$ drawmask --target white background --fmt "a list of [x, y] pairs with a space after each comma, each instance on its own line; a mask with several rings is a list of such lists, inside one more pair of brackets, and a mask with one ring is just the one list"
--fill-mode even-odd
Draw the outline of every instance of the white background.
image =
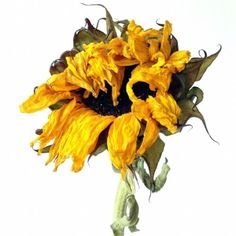
[[[97, 156], [78, 174], [70, 172], [70, 162], [64, 163], [56, 173], [52, 172], [53, 166], [44, 167], [47, 156], [38, 157], [29, 147], [29, 142], [35, 137], [34, 130], [41, 127], [47, 120], [48, 111], [32, 114], [20, 114], [18, 105], [32, 93], [32, 89], [46, 80], [49, 76], [48, 68], [51, 62], [60, 56], [61, 52], [72, 47], [72, 40], [74, 32], [84, 25], [84, 18], [88, 17], [95, 23], [99, 18], [104, 16], [104, 9], [97, 7], [85, 7], [77, 0], [54, 0], [50, 1], [30, 0], [9, 0], [0, 2], [0, 83], [1, 87], [0, 142], [0, 236], [40, 236], [44, 235], [59, 236], [87, 236], [98, 235], [107, 236], [112, 235], [109, 226], [112, 222], [112, 214], [114, 198], [119, 176], [112, 171], [108, 154]], [[204, 49], [210, 54], [216, 52], [218, 43], [223, 45], [222, 52], [197, 85], [203, 89], [206, 97], [199, 107], [204, 115], [211, 133], [220, 144], [216, 144], [209, 139], [200, 121], [193, 119], [190, 122], [195, 128], [185, 130], [180, 134], [165, 138], [166, 145], [163, 157], [168, 157], [171, 170], [165, 187], [148, 201], [149, 193], [141, 184], [137, 191], [137, 196], [140, 206], [140, 221], [138, 227], [141, 231], [133, 235], [141, 236], [145, 235], [176, 236], [236, 236], [236, 192], [235, 117], [236, 113], [235, 42], [235, 14], [236, 6], [233, 0], [220, 0], [136, 1], [110, 1], [100, 0], [110, 11], [115, 19], [134, 19], [145, 28], [154, 27], [157, 19], [161, 22], [167, 19], [173, 23], [173, 33], [178, 38], [180, 48], [190, 50], [193, 56], [198, 56], [198, 49]], [[93, 3], [93, 1], [83, 1], [87, 3]], [[127, 231], [127, 236], [132, 234]]]

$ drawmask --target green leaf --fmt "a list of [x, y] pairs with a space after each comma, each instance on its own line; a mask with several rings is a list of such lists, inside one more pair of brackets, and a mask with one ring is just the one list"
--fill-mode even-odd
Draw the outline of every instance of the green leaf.
[[[41, 153], [49, 153], [50, 149], [52, 145], [49, 145], [45, 147], [41, 150]], [[38, 152], [39, 149], [32, 149], [37, 152]]]
[[96, 149], [92, 154], [92, 155], [97, 156], [98, 155], [107, 149], [107, 145], [108, 144], [104, 143], [102, 144], [96, 148]]
[[173, 53], [177, 51], [178, 51], [178, 42], [176, 38], [175, 39], [174, 35], [171, 35], [170, 40], [171, 49], [171, 53]]
[[91, 43], [94, 42], [99, 42], [99, 41], [90, 31], [85, 28], [80, 28], [82, 29], [77, 30], [74, 35], [73, 44], [74, 48], [79, 51], [83, 51], [83, 45], [86, 44], [86, 45]]
[[63, 99], [65, 100], [61, 100], [54, 104], [48, 107], [53, 111], [54, 110], [55, 110], [59, 109], [64, 105], [68, 103], [69, 103], [70, 99]]
[[49, 145], [47, 146], [42, 149], [42, 153], [49, 153], [50, 149], [52, 145]]
[[85, 19], [85, 20], [87, 24], [88, 28], [88, 32], [90, 32], [96, 41], [100, 42], [105, 40], [107, 36], [106, 35], [105, 33], [99, 30], [93, 26], [88, 18]]
[[112, 38], [116, 38], [117, 36], [115, 28], [111, 14], [109, 12], [105, 6], [101, 4], [86, 4], [82, 3], [83, 5], [88, 6], [99, 6], [104, 8], [106, 12], [106, 22], [107, 36], [106, 41], [110, 41]]
[[[188, 93], [186, 97], [191, 100], [194, 104], [196, 106], [203, 100], [204, 94], [202, 90], [198, 87], [192, 87], [190, 91]], [[196, 101], [194, 101], [195, 99], [196, 97]]]
[[144, 167], [144, 159], [142, 158], [137, 158], [133, 166], [135, 170], [138, 174], [140, 178], [146, 187], [147, 188], [153, 193], [158, 191], [161, 190], [166, 182], [167, 178], [167, 175], [170, 169], [169, 165], [167, 164], [168, 160], [166, 159], [165, 163], [163, 163], [162, 167], [161, 172], [156, 178], [154, 181], [152, 180], [146, 171]]
[[[120, 37], [123, 38], [124, 41], [127, 41], [128, 39], [128, 37], [126, 33], [128, 25], [129, 25], [129, 21], [127, 20], [123, 20], [121, 21], [117, 21], [113, 22], [115, 27], [121, 32], [121, 33]], [[119, 24], [123, 24], [123, 26], [122, 26]]]
[[165, 144], [159, 137], [154, 143], [143, 155], [143, 157], [148, 167], [151, 180], [152, 183], [153, 181], [154, 175], [158, 164], [161, 157], [162, 153], [164, 149]]
[[132, 165], [135, 170], [138, 174], [143, 183], [146, 187], [147, 188], [150, 190], [152, 190], [152, 184], [150, 178], [150, 177], [146, 171], [144, 167], [144, 159], [140, 157], [136, 159], [133, 163], [133, 165]]
[[73, 41], [74, 43], [74, 48], [79, 51], [82, 51], [83, 49], [83, 45], [86, 44], [86, 45], [94, 42], [98, 42], [105, 41], [107, 37], [107, 35], [103, 32], [99, 30], [93, 26], [88, 18], [86, 18], [85, 21], [87, 25], [87, 28], [82, 28], [78, 30], [75, 32]]
[[104, 130], [99, 136], [98, 141], [94, 150], [89, 156], [88, 159], [88, 163], [92, 157], [92, 156], [96, 156], [98, 155], [107, 149], [107, 137], [109, 128], [108, 130], [108, 128]]
[[162, 167], [161, 172], [157, 177], [155, 180], [154, 184], [154, 188], [153, 192], [156, 192], [161, 190], [165, 184], [167, 179], [167, 176], [170, 170], [170, 168], [168, 164], [167, 165], [168, 161], [166, 158], [166, 160], [163, 164]]
[[117, 34], [114, 26], [112, 17], [110, 13], [109, 12], [106, 7], [100, 4], [97, 4], [100, 6], [104, 8], [106, 12], [106, 20], [107, 36], [107, 41], [109, 41], [113, 38], [116, 38], [117, 36]]
[[186, 96], [188, 97], [184, 99], [179, 101], [178, 104], [181, 109], [181, 114], [179, 118], [178, 117], [178, 122], [180, 126], [181, 126], [185, 125], [190, 118], [195, 117], [202, 117], [202, 115], [196, 106], [193, 100], [193, 92], [191, 89], [190, 92], [187, 94], [191, 94], [191, 96], [189, 95]]
[[215, 53], [209, 56], [208, 57], [206, 53], [204, 50], [205, 56], [206, 57], [192, 58], [183, 71], [175, 75], [175, 76], [184, 78], [185, 84], [185, 93], [187, 93], [194, 83], [195, 82], [200, 80], [207, 69], [212, 63], [216, 58], [221, 50], [221, 46], [220, 45], [220, 49]]
[[[178, 104], [181, 109], [181, 114], [178, 120], [179, 125], [185, 125], [188, 120], [192, 117], [202, 117], [202, 115], [196, 106], [203, 98], [203, 93], [201, 89], [197, 87], [193, 87], [188, 93], [186, 96], [186, 98], [179, 101]], [[194, 99], [196, 97], [197, 99], [194, 103]]]
[[[195, 117], [201, 120], [203, 124], [205, 129], [209, 136], [213, 141], [218, 143], [218, 142], [214, 140], [210, 134], [208, 129], [204, 118], [202, 114], [196, 106], [198, 104], [202, 101], [203, 97], [203, 93], [201, 89], [197, 87], [193, 87], [188, 93], [185, 99], [179, 101], [178, 104], [180, 106], [181, 110], [181, 114], [179, 118], [178, 117], [178, 121], [180, 128], [180, 132], [190, 118]], [[196, 96], [196, 101], [194, 101], [194, 99]]]

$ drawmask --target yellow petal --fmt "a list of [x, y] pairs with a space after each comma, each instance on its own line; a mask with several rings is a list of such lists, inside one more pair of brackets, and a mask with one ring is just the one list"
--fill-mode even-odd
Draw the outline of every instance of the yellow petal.
[[139, 25], [136, 24], [134, 20], [131, 20], [128, 25], [127, 30], [128, 33], [132, 32], [136, 34], [138, 34], [143, 31], [143, 28]]
[[149, 54], [152, 61], [152, 56], [158, 52], [159, 52], [160, 43], [161, 41], [162, 35], [161, 31], [154, 29], [149, 29], [140, 33], [141, 36], [145, 39], [149, 46]]
[[118, 105], [117, 97], [118, 98], [120, 94], [120, 88], [121, 88], [124, 76], [124, 69], [125, 69], [124, 67], [120, 67], [118, 73], [113, 73], [112, 86], [111, 84], [112, 88], [112, 96], [113, 104], [114, 106]]
[[156, 78], [154, 78], [149, 74], [147, 73], [148, 71], [149, 66], [146, 64], [144, 65], [140, 65], [135, 68], [132, 72], [131, 79], [130, 77], [129, 81], [126, 86], [126, 91], [131, 101], [133, 102], [138, 99], [134, 93], [133, 89], [132, 89], [134, 84], [138, 82], [145, 82], [152, 86], [152, 85], [156, 83]]
[[141, 156], [151, 145], [155, 142], [159, 135], [159, 130], [157, 122], [152, 118], [151, 117], [151, 111], [148, 103], [142, 100], [138, 100], [134, 102], [132, 106], [132, 111], [135, 115], [140, 121], [144, 120], [146, 122], [145, 129], [143, 135], [143, 139], [141, 144], [138, 150], [137, 149], [137, 154]]
[[121, 170], [122, 176], [124, 176], [126, 172], [127, 165], [133, 164], [132, 163], [135, 158], [136, 148], [136, 144], [140, 129], [140, 124], [138, 120], [136, 118], [134, 114], [130, 113], [126, 113], [116, 118], [111, 126], [109, 130], [107, 142], [109, 154], [113, 164], [116, 168]]
[[50, 153], [50, 157], [48, 162], [52, 160], [56, 155], [55, 168], [56, 171], [57, 167], [67, 159], [71, 157], [73, 160], [72, 171], [78, 172], [83, 167], [84, 161], [88, 155], [92, 153], [96, 146], [99, 136], [102, 131], [108, 127], [115, 117], [113, 116], [102, 116], [88, 108], [81, 108], [74, 112], [71, 116], [70, 120], [65, 124], [66, 127], [53, 145], [52, 148], [52, 153]]
[[69, 99], [73, 98], [73, 95], [69, 92], [67, 91], [63, 92], [57, 92], [53, 90], [50, 86], [46, 84], [43, 84], [37, 88], [34, 94], [27, 99], [20, 107], [21, 112], [30, 113], [34, 112], [39, 111], [48, 107], [51, 105], [52, 105], [61, 100], [65, 99]]
[[152, 145], [156, 140], [159, 136], [159, 134], [160, 130], [159, 130], [157, 122], [152, 118], [146, 118], [143, 120], [146, 120], [146, 124], [143, 136], [143, 139], [141, 145], [137, 151], [137, 154], [141, 156], [148, 148], [152, 146]]
[[83, 88], [93, 93], [94, 93], [93, 86], [92, 88], [92, 83], [91, 79], [87, 76], [88, 56], [87, 56], [86, 52], [82, 51], [82, 52], [76, 54], [74, 58], [68, 57], [66, 58], [68, 66], [65, 71], [67, 77], [66, 79], [70, 84], [75, 85], [81, 88]]
[[141, 64], [147, 62], [149, 59], [149, 48], [147, 43], [144, 38], [138, 35], [129, 34], [128, 40], [128, 44], [130, 48], [132, 53], [134, 56]]
[[83, 105], [79, 103], [77, 103], [73, 109], [70, 113], [70, 114], [66, 121], [65, 121], [63, 126], [59, 134], [55, 137], [54, 142], [50, 149], [49, 153], [49, 157], [46, 163], [47, 164], [48, 164], [55, 159], [58, 155], [58, 151], [61, 139], [64, 134], [67, 130], [69, 126], [73, 121], [75, 117], [83, 111], [87, 111], [88, 109]]
[[109, 51], [109, 53], [107, 54], [114, 56], [112, 57], [117, 56], [122, 56], [123, 49], [127, 43], [128, 42], [126, 42], [121, 38], [115, 38], [110, 41], [109, 42], [107, 47]]
[[141, 120], [145, 117], [150, 117], [151, 111], [149, 107], [149, 105], [146, 101], [139, 99], [138, 99], [134, 101], [131, 108], [132, 111], [139, 120]]
[[[149, 58], [149, 48], [148, 44], [145, 39], [145, 36], [142, 36], [143, 28], [140, 26], [135, 24], [134, 20], [131, 20], [129, 24], [127, 29], [128, 41], [128, 45], [124, 47], [124, 53], [123, 55], [128, 58], [136, 58], [141, 64], [147, 62]], [[127, 55], [130, 54], [130, 56]]]
[[177, 51], [172, 54], [167, 62], [166, 67], [168, 67], [170, 68], [172, 73], [180, 72], [185, 68], [185, 64], [188, 63], [188, 62], [190, 58], [190, 52], [188, 51]]
[[65, 70], [61, 73], [52, 75], [48, 80], [47, 83], [54, 91], [70, 91], [75, 90], [81, 88], [77, 85], [74, 85], [69, 83], [67, 80], [67, 70]]
[[54, 111], [49, 115], [48, 122], [44, 125], [43, 129], [43, 133], [34, 141], [32, 143], [33, 146], [38, 140], [40, 143], [39, 149], [38, 153], [40, 154], [43, 148], [54, 138], [59, 135], [66, 121], [69, 117], [76, 104], [76, 100], [75, 98], [67, 104], [63, 105], [60, 109]]
[[175, 133], [177, 130], [177, 125], [176, 127], [177, 122], [177, 118], [179, 117], [181, 111], [179, 107], [174, 99], [170, 94], [158, 92], [156, 97], [154, 98], [150, 96], [147, 100], [148, 103], [152, 113], [152, 117], [158, 121], [161, 125], [166, 127], [171, 133]]
[[164, 54], [160, 51], [156, 52], [158, 53], [153, 54], [151, 59], [156, 62], [152, 67], [156, 69], [156, 70], [160, 70], [160, 69], [166, 62]]
[[164, 53], [166, 59], [168, 59], [170, 55], [171, 51], [171, 48], [169, 40], [170, 35], [172, 30], [172, 26], [171, 26], [170, 22], [166, 21], [163, 29], [163, 34], [161, 44], [160, 50]]
[[131, 58], [119, 57], [115, 57], [114, 60], [115, 60], [115, 64], [118, 66], [130, 66], [134, 65], [139, 64], [139, 61], [135, 58]]

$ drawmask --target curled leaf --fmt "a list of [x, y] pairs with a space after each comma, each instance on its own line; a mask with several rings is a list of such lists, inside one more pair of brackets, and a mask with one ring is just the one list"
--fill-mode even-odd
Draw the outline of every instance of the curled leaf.
[[154, 184], [154, 188], [153, 192], [161, 191], [159, 190], [162, 189], [166, 182], [168, 173], [169, 173], [170, 169], [169, 165], [167, 164], [168, 162], [168, 160], [166, 159], [162, 166], [161, 172], [157, 177], [155, 180]]
[[79, 51], [82, 51], [83, 49], [83, 45], [86, 44], [86, 45], [91, 43], [94, 42], [99, 42], [99, 40], [89, 31], [85, 28], [80, 28], [82, 29], [77, 30], [74, 35], [73, 44], [74, 48]]
[[105, 6], [101, 4], [86, 4], [82, 3], [83, 5], [88, 6], [100, 6], [104, 8], [106, 12], [106, 22], [107, 36], [106, 40], [109, 41], [113, 38], [116, 38], [117, 36], [115, 28], [111, 14], [109, 12]]
[[161, 155], [164, 149], [165, 144], [159, 137], [154, 143], [143, 155], [143, 157], [148, 167], [151, 180], [152, 183], [153, 181], [154, 175], [158, 164], [161, 157]]
[[171, 53], [173, 53], [177, 51], [178, 51], [178, 43], [177, 39], [173, 36], [175, 35], [171, 35], [170, 38]]
[[87, 26], [88, 32], [90, 32], [96, 40], [100, 42], [105, 40], [106, 38], [106, 34], [99, 30], [93, 26], [88, 18], [85, 19]]
[[[197, 87], [193, 87], [188, 93], [185, 99], [179, 101], [178, 104], [180, 106], [181, 110], [181, 114], [179, 118], [178, 119], [178, 123], [180, 127], [180, 132], [182, 128], [190, 118], [195, 117], [201, 120], [203, 124], [205, 129], [209, 136], [214, 142], [218, 143], [217, 141], [213, 139], [213, 138], [210, 134], [208, 129], [204, 118], [202, 114], [196, 106], [198, 104], [202, 101], [203, 97], [203, 93], [202, 90]], [[195, 97], [197, 98], [195, 102], [194, 100], [194, 96]]]
[[170, 168], [168, 164], [167, 165], [168, 160], [165, 161], [162, 166], [161, 172], [156, 178], [154, 181], [150, 178], [150, 176], [146, 171], [144, 167], [144, 161], [142, 158], [138, 158], [140, 159], [137, 159], [134, 167], [145, 186], [153, 193], [161, 190], [165, 184], [167, 179], [167, 176], [169, 172]]
[[[128, 39], [128, 37], [126, 33], [128, 25], [129, 25], [129, 21], [127, 20], [121, 20], [123, 21], [119, 21], [113, 22], [115, 27], [121, 32], [121, 38], [123, 38], [126, 42]], [[121, 23], [122, 25], [122, 26], [120, 25]]]
[[175, 76], [184, 78], [185, 86], [185, 94], [187, 94], [189, 90], [195, 82], [200, 80], [207, 69], [212, 63], [216, 58], [221, 50], [221, 46], [220, 45], [220, 49], [215, 53], [209, 56], [205, 55], [204, 57], [195, 58], [197, 57], [191, 59], [183, 71], [175, 75]]
[[152, 188], [152, 184], [153, 183], [150, 183], [154, 181], [151, 181], [150, 176], [146, 171], [144, 167], [144, 159], [142, 158], [138, 158], [133, 164], [133, 166], [135, 170], [138, 174], [143, 183], [147, 189], [151, 190]]
[[191, 100], [192, 100], [192, 101], [196, 107], [203, 99], [204, 95], [204, 94], [202, 90], [198, 87], [192, 87], [190, 91], [188, 93], [186, 97]]

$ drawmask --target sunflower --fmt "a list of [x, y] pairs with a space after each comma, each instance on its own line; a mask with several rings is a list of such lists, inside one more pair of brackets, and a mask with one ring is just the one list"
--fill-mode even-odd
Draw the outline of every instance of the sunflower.
[[[115, 236], [124, 235], [124, 230], [126, 226], [133, 232], [137, 230], [136, 226], [139, 220], [138, 215], [139, 211], [137, 202], [134, 195], [135, 191], [134, 177], [136, 172], [144, 184], [151, 192], [157, 192], [164, 186], [170, 168], [166, 161], [163, 165], [160, 173], [154, 180], [154, 175], [165, 145], [159, 134], [170, 135], [180, 131], [191, 117], [200, 118], [208, 132], [204, 118], [197, 106], [203, 100], [203, 93], [200, 88], [193, 86], [195, 82], [200, 80], [206, 70], [219, 54], [221, 47], [216, 53], [209, 56], [204, 51], [204, 57], [190, 59], [190, 52], [186, 50], [179, 50], [177, 39], [173, 36], [171, 23], [167, 21], [163, 24], [159, 24], [159, 29], [145, 29], [133, 20], [114, 21], [105, 6], [93, 3], [106, 9], [106, 19], [107, 33], [100, 31], [91, 24], [90, 20], [86, 18], [86, 28], [81, 28], [75, 32], [72, 49], [63, 53], [60, 57], [51, 64], [50, 70], [51, 76], [46, 82], [34, 89], [34, 93], [20, 106], [21, 112], [31, 113], [47, 108], [51, 109], [48, 121], [41, 129], [36, 130], [37, 137], [31, 144], [32, 148], [38, 143], [37, 154], [50, 153], [46, 164], [55, 162], [55, 172], [61, 164], [68, 159], [72, 159], [72, 171], [77, 172], [81, 170], [86, 159], [107, 149], [113, 166], [118, 169], [122, 176], [118, 190], [115, 204], [114, 221], [111, 227]], [[146, 162], [149, 172], [144, 168], [144, 161]], [[116, 32], [120, 30], [120, 36]]]
[[[20, 107], [21, 112], [29, 113], [39, 111], [49, 107], [52, 111], [46, 124], [37, 132], [38, 136], [31, 144], [39, 143], [38, 154], [49, 151], [49, 157], [46, 164], [55, 161], [55, 171], [61, 163], [69, 158], [73, 160], [72, 171], [77, 172], [81, 170], [87, 157], [92, 155], [99, 151], [102, 145], [107, 148], [113, 165], [125, 176], [127, 169], [137, 157], [142, 156], [159, 138], [159, 133], [164, 130], [171, 134], [178, 132], [178, 121], [182, 114], [181, 109], [177, 102], [176, 95], [172, 85], [178, 82], [178, 77], [185, 68], [190, 59], [190, 51], [178, 50], [177, 42], [172, 33], [172, 24], [167, 21], [158, 29], [144, 29], [133, 21], [114, 22], [108, 11], [106, 21], [107, 20], [108, 30], [106, 34], [96, 28], [95, 29], [87, 18], [87, 28], [82, 28], [75, 33], [73, 49], [62, 54], [60, 58], [52, 63], [50, 70], [51, 76], [47, 81], [35, 89], [34, 94], [27, 99]], [[116, 26], [121, 32], [120, 36], [117, 35]]]

